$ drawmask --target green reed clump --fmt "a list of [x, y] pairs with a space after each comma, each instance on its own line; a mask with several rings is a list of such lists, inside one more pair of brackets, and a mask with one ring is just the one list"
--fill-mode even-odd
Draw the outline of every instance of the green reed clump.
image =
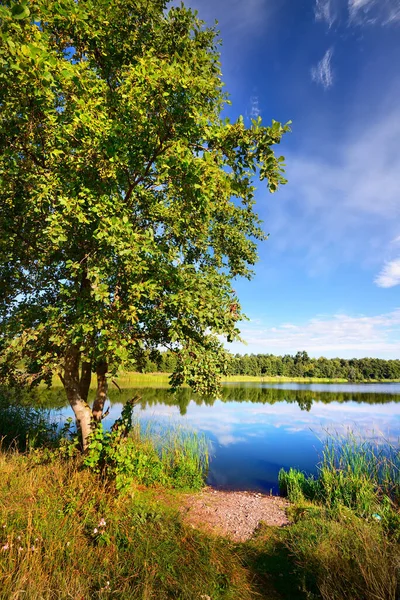
[[[352, 509], [358, 516], [367, 517], [382, 511], [386, 515], [399, 504], [400, 495], [400, 453], [399, 448], [383, 440], [376, 443], [361, 438], [350, 432], [345, 438], [333, 437], [328, 438], [324, 445], [322, 460], [318, 467], [318, 477], [307, 477], [302, 473], [291, 468], [288, 472], [281, 470], [279, 474], [279, 482], [281, 493], [288, 496], [294, 503], [302, 499], [315, 501], [330, 507], [342, 505]], [[385, 515], [377, 514], [378, 519]]]
[[398, 448], [382, 440], [376, 444], [350, 433], [344, 438], [330, 438], [326, 441], [317, 477], [307, 477], [297, 470], [281, 471], [279, 475], [280, 490], [295, 504], [290, 509], [293, 525], [286, 531], [285, 544], [297, 564], [309, 597], [321, 598], [325, 600], [395, 600], [399, 597], [400, 533], [399, 490], [400, 457]]

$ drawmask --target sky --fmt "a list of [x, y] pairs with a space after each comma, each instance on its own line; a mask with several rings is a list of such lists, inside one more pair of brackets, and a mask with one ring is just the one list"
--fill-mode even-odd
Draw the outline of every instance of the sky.
[[221, 56], [223, 78], [232, 103], [226, 113], [232, 120], [242, 113], [249, 125], [251, 117], [260, 115], [266, 125], [273, 119], [283, 122], [292, 120], [292, 133], [286, 135], [277, 151], [285, 156], [288, 184], [272, 195], [258, 182], [257, 210], [270, 237], [259, 246], [259, 261], [252, 281], [235, 281], [234, 286], [249, 320], [241, 324], [242, 337], [248, 344], [235, 343], [228, 346], [232, 352], [285, 354], [305, 350], [312, 356], [400, 358], [400, 0], [186, 0], [185, 4], [197, 10], [201, 18], [211, 25], [217, 20], [222, 41]]

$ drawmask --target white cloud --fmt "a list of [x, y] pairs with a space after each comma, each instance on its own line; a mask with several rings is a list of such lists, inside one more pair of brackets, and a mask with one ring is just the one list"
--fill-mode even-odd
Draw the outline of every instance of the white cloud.
[[[297, 264], [301, 261], [310, 275], [325, 273], [333, 267], [352, 263], [375, 272], [393, 250], [396, 239], [400, 237], [400, 127], [400, 109], [392, 110], [378, 106], [375, 113], [384, 115], [375, 121], [357, 118], [358, 126], [343, 128], [331, 136], [321, 137], [319, 132], [313, 134], [311, 129], [303, 149], [294, 153], [286, 153], [287, 175], [289, 183], [279, 191], [279, 202], [269, 202], [261, 214], [271, 235], [268, 249], [270, 260], [278, 259], [284, 253], [293, 253]], [[350, 122], [354, 115], [349, 114]]]
[[382, 270], [375, 280], [375, 283], [380, 287], [386, 288], [393, 287], [400, 284], [400, 258], [387, 262], [384, 266]]
[[398, 0], [348, 0], [348, 9], [350, 22], [360, 25], [373, 24], [389, 25], [400, 21], [400, 6]]
[[362, 26], [375, 25], [380, 26], [395, 25], [400, 23], [400, 5], [399, 0], [315, 0], [314, 11], [316, 21], [321, 21], [326, 23], [330, 29], [334, 22], [338, 23]]
[[311, 74], [312, 80], [321, 85], [326, 89], [330, 88], [333, 84], [333, 77], [331, 65], [331, 60], [333, 52], [333, 48], [329, 48], [326, 52], [323, 58], [318, 63], [316, 67], [312, 67]]
[[328, 24], [329, 28], [332, 26], [336, 18], [336, 14], [333, 9], [332, 0], [317, 0], [314, 8], [315, 16], [316, 21], [324, 21]]
[[292, 324], [289, 328], [287, 323], [276, 327], [247, 325], [242, 328], [241, 337], [247, 342], [248, 346], [236, 344], [233, 352], [253, 352], [281, 354], [289, 353], [293, 354], [300, 350], [305, 350], [314, 356], [339, 356], [343, 357], [364, 356], [389, 356], [398, 357], [400, 342], [400, 308], [392, 312], [374, 316], [352, 316], [344, 314], [337, 314], [330, 316], [318, 316], [300, 324]]
[[259, 100], [258, 96], [253, 96], [251, 97], [250, 102], [251, 106], [249, 115], [251, 119], [256, 119], [260, 116], [261, 112], [259, 104]]

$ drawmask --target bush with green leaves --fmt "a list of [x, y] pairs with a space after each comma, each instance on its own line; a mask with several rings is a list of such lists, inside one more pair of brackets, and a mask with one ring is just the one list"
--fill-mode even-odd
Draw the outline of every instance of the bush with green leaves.
[[182, 489], [199, 489], [203, 486], [208, 464], [208, 448], [206, 439], [198, 434], [178, 427], [172, 428], [168, 427], [157, 435], [152, 430], [145, 431], [139, 421], [132, 425], [132, 413], [136, 398], [125, 404], [121, 416], [109, 431], [105, 430], [102, 424], [98, 425], [91, 434], [89, 444], [83, 460], [84, 464], [107, 479], [115, 480], [116, 488], [122, 491], [128, 489], [133, 481], [149, 486], [158, 485]]

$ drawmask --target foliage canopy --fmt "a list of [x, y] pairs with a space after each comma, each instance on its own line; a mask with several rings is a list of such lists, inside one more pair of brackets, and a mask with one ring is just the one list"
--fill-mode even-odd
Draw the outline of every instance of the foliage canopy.
[[[144, 351], [167, 347], [179, 355], [172, 385], [187, 382], [199, 391], [213, 391], [224, 366], [224, 354], [219, 335], [232, 339], [238, 336], [237, 321], [243, 316], [231, 282], [237, 276], [249, 277], [256, 258], [256, 241], [265, 238], [254, 210], [254, 176], [264, 180], [272, 193], [283, 183], [283, 157], [276, 157], [272, 149], [290, 127], [274, 121], [266, 128], [259, 119], [247, 127], [241, 117], [234, 123], [220, 116], [229, 99], [223, 91], [216, 31], [206, 27], [191, 10], [182, 6], [168, 9], [164, 0], [26, 0], [1, 3], [0, 90], [0, 275], [0, 347], [3, 378], [36, 381], [60, 375], [80, 425], [83, 418], [101, 418], [109, 375], [140, 360]], [[92, 415], [86, 401], [92, 372], [98, 375], [98, 394]]]

